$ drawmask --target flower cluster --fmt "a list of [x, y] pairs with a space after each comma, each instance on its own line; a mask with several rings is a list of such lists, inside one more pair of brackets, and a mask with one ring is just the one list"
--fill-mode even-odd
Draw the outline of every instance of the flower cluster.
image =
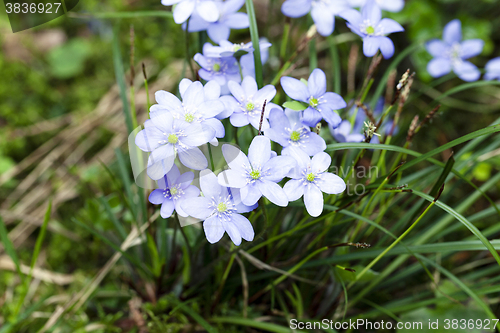
[[[323, 210], [322, 192], [329, 194], [339, 194], [345, 190], [346, 184], [340, 177], [327, 172], [331, 162], [330, 156], [324, 152], [326, 145], [324, 139], [309, 128], [323, 119], [335, 127], [342, 123], [337, 111], [347, 105], [339, 95], [327, 91], [326, 76], [321, 70], [315, 69], [306, 83], [290, 77], [282, 77], [282, 89], [301, 106], [302, 110], [285, 109], [271, 102], [276, 94], [276, 88], [270, 84], [259, 89], [253, 76], [245, 76], [241, 82], [226, 77], [224, 83], [229, 93], [221, 96], [221, 86], [218, 79], [209, 80], [204, 86], [201, 82], [184, 79], [179, 84], [180, 99], [167, 91], [158, 91], [155, 95], [157, 103], [150, 108], [150, 118], [135, 138], [136, 145], [145, 152], [150, 152], [146, 173], [157, 182], [158, 188], [150, 194], [149, 200], [152, 204], [161, 205], [161, 216], [166, 219], [175, 212], [184, 217], [190, 216], [204, 220], [203, 227], [208, 241], [215, 244], [226, 231], [234, 244], [239, 245], [243, 239], [251, 241], [255, 235], [250, 221], [242, 214], [256, 209], [260, 198], [264, 197], [277, 206], [284, 207], [303, 196], [306, 209], [311, 216], [319, 216]], [[208, 161], [200, 146], [208, 144], [218, 146], [218, 139], [223, 138], [226, 133], [221, 121], [227, 117], [234, 127], [253, 126], [264, 134], [255, 136], [249, 146], [247, 155], [239, 148], [231, 144], [223, 144], [221, 149], [228, 168], [216, 175], [208, 167]], [[205, 52], [217, 58], [237, 58], [227, 52], [239, 52], [225, 43], [218, 46], [205, 45]], [[190, 171], [181, 174], [177, 164], [199, 172], [200, 188], [190, 184], [194, 179], [194, 172]], [[271, 140], [282, 146], [281, 155], [271, 149]], [[248, 52], [252, 51], [252, 44], [240, 47]], [[289, 178], [282, 188], [279, 183]]]

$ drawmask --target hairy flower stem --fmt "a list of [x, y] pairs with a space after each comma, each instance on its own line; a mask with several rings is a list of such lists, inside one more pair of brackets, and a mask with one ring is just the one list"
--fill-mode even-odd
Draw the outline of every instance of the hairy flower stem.
[[263, 82], [262, 65], [260, 49], [258, 29], [255, 11], [254, 9], [253, 0], [245, 0], [245, 4], [249, 20], [250, 26], [249, 26], [252, 43], [254, 49], [253, 56], [254, 54], [255, 73], [257, 85], [259, 89], [263, 87]]

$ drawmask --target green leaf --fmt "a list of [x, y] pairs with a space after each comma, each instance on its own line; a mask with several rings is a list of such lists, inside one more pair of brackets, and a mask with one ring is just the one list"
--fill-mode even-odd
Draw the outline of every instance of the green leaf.
[[61, 79], [66, 79], [71, 78], [83, 72], [85, 63], [91, 52], [90, 44], [86, 39], [80, 38], [74, 38], [68, 42], [51, 50], [48, 55], [48, 59], [51, 74], [55, 77]]
[[283, 104], [283, 107], [291, 109], [295, 111], [300, 111], [305, 110], [308, 106], [303, 103], [296, 101], [288, 101]]

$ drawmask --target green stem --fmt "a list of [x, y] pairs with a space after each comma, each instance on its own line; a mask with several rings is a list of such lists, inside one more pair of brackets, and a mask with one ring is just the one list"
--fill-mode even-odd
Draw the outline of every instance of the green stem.
[[256, 81], [259, 89], [263, 87], [263, 83], [262, 64], [260, 51], [258, 30], [256, 17], [253, 2], [253, 0], [245, 0], [246, 8], [249, 20], [250, 26], [250, 32], [252, 43], [254, 49], [253, 56], [254, 54], [255, 71]]

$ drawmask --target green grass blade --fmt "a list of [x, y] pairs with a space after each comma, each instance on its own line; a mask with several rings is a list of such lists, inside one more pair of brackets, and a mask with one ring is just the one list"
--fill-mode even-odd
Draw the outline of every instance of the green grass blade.
[[45, 237], [46, 231], [50, 218], [52, 207], [52, 201], [49, 201], [49, 204], [44, 216], [44, 219], [38, 236], [36, 241], [34, 250], [31, 263], [29, 276], [28, 277], [30, 281], [31, 279], [33, 270], [39, 255], [43, 241]]
[[261, 55], [260, 50], [258, 29], [255, 11], [254, 7], [253, 0], [245, 0], [245, 4], [249, 20], [250, 26], [250, 32], [252, 43], [254, 50], [253, 54], [254, 56], [255, 72], [255, 76], [257, 84], [259, 89], [263, 87], [263, 77]]
[[122, 99], [122, 108], [128, 133], [131, 133], [133, 130], [133, 126], [132, 117], [130, 111], [129, 103], [127, 97], [126, 83], [125, 79], [123, 62], [119, 42], [119, 26], [115, 25], [113, 32], [112, 48], [113, 52], [113, 60], [116, 79], [119, 90], [121, 101]]
[[4, 247], [5, 251], [14, 263], [15, 264], [16, 270], [21, 280], [23, 275], [22, 275], [20, 267], [20, 263], [13, 245], [9, 238], [8, 233], [3, 220], [0, 215], [0, 239]]
[[[454, 217], [468, 228], [486, 247], [490, 252], [500, 266], [500, 256], [490, 242], [481, 232], [477, 227], [470, 222], [462, 215], [447, 205], [438, 200], [435, 204]], [[412, 193], [430, 202], [433, 202], [434, 198], [424, 193], [414, 189]]]
[[111, 221], [116, 229], [119, 233], [123, 241], [127, 236], [127, 234], [121, 223], [119, 222], [117, 218], [113, 213], [107, 201], [104, 197], [99, 197], [98, 199], [101, 204], [104, 208], [108, 216], [108, 217]]

